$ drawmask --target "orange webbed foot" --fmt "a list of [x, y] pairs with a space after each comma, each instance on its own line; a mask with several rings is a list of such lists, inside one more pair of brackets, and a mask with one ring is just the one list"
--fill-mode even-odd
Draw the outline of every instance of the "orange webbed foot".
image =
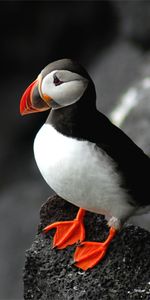
[[46, 233], [50, 230], [56, 228], [56, 232], [54, 236], [53, 243], [53, 248], [57, 247], [59, 249], [63, 249], [70, 245], [72, 245], [78, 242], [82, 242], [85, 238], [85, 231], [83, 222], [83, 218], [85, 213], [85, 210], [83, 209], [79, 209], [77, 216], [74, 220], [70, 221], [66, 221], [58, 222], [52, 224], [45, 227], [43, 231]]
[[107, 238], [105, 242], [101, 243], [102, 242], [86, 242], [86, 241], [80, 244], [76, 249], [74, 256], [74, 265], [78, 267], [85, 271], [86, 270], [95, 266], [98, 262], [102, 260], [106, 253], [108, 247], [111, 241], [116, 234], [117, 230], [112, 227], [111, 227], [108, 238]]

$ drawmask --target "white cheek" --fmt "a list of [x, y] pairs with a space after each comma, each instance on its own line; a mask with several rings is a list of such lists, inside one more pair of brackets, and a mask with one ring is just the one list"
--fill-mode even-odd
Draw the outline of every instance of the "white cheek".
[[65, 82], [57, 86], [55, 86], [53, 82], [53, 77], [51, 72], [51, 76], [49, 75], [45, 77], [42, 83], [42, 93], [47, 95], [49, 96], [56, 102], [62, 106], [66, 106], [74, 103], [78, 100], [80, 99], [84, 92], [87, 87], [88, 81], [86, 80], [76, 80]]
[[53, 93], [52, 97], [58, 104], [63, 105], [69, 105], [76, 102], [76, 101], [80, 99], [80, 98], [83, 94], [87, 86], [87, 83], [83, 81], [75, 80], [77, 81], [72, 81], [65, 83], [56, 87], [58, 88], [54, 90], [54, 95]]
[[42, 93], [43, 94], [45, 94], [51, 97], [52, 97], [52, 93], [54, 93], [55, 86], [53, 82], [53, 76], [54, 75], [50, 74], [48, 75], [43, 79], [41, 87]]

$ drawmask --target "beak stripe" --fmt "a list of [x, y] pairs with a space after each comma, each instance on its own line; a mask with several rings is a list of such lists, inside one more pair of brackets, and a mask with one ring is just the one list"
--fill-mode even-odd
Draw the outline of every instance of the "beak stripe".
[[47, 101], [42, 98], [39, 92], [39, 79], [36, 79], [35, 81], [31, 83], [27, 89], [25, 91], [21, 99], [20, 104], [20, 111], [21, 115], [24, 115], [37, 112], [41, 112], [50, 109], [51, 107]]

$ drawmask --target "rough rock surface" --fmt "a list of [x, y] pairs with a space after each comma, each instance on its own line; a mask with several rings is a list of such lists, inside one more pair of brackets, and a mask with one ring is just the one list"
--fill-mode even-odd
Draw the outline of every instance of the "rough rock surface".
[[[26, 258], [24, 272], [24, 300], [36, 299], [46, 300], [55, 299], [59, 300], [83, 299], [100, 299], [104, 300], [115, 299], [119, 300], [126, 299], [141, 299], [150, 300], [150, 233], [138, 227], [131, 226], [123, 228], [121, 232], [113, 240], [105, 257], [97, 266], [85, 272], [72, 265], [72, 258], [75, 250], [75, 246], [71, 246], [63, 250], [51, 249], [51, 247], [54, 231], [44, 234], [41, 229], [48, 224], [60, 220], [69, 220], [74, 218], [77, 211], [77, 208], [62, 199], [55, 194], [42, 206], [40, 214], [41, 218], [41, 223], [34, 242], [31, 247], [26, 253]], [[108, 233], [108, 228], [105, 220], [103, 216], [87, 212], [85, 218], [86, 236], [86, 240], [90, 240], [103, 241], [106, 237]]]

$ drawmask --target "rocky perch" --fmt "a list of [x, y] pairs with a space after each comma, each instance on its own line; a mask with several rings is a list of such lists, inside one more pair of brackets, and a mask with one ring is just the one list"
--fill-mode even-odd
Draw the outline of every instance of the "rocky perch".
[[[125, 227], [113, 240], [104, 259], [95, 267], [86, 271], [76, 268], [72, 263], [73, 254], [75, 250], [75, 246], [70, 246], [63, 250], [51, 249], [54, 230], [45, 235], [41, 230], [48, 224], [60, 220], [70, 220], [74, 218], [78, 209], [56, 195], [48, 199], [49, 200], [42, 206], [40, 214], [41, 220], [38, 232], [30, 249], [26, 251], [26, 255], [24, 273], [24, 299], [36, 299], [47, 300], [52, 299], [56, 300], [91, 299], [95, 300], [124, 299], [150, 299], [150, 233], [138, 227], [132, 226]], [[86, 240], [102, 241], [107, 237], [108, 229], [105, 220], [103, 216], [87, 212], [85, 218], [86, 236]]]

